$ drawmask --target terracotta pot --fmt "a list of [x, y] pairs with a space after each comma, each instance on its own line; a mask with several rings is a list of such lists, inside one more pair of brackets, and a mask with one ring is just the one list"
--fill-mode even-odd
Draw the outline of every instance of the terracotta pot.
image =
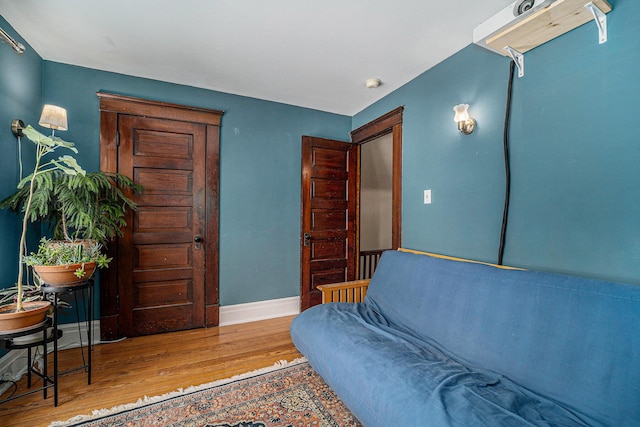
[[33, 268], [43, 282], [51, 286], [66, 286], [73, 285], [84, 282], [92, 276], [96, 266], [96, 262], [86, 262], [84, 265], [85, 275], [80, 278], [75, 275], [75, 271], [82, 267], [81, 263], [56, 266], [33, 266]]
[[51, 303], [47, 301], [35, 301], [31, 302], [24, 302], [23, 305], [24, 310], [20, 312], [16, 312], [16, 303], [5, 306], [0, 307], [0, 330], [5, 332], [18, 330], [39, 324], [44, 321], [46, 315]]

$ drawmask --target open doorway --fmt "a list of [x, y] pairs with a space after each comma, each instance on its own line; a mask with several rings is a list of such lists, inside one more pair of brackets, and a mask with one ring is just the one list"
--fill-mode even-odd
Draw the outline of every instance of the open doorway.
[[393, 137], [391, 133], [380, 137], [376, 138], [361, 145], [360, 160], [360, 190], [359, 279], [367, 279], [371, 277], [382, 252], [392, 248], [393, 180]]
[[372, 276], [382, 252], [388, 249], [396, 249], [401, 246], [402, 138], [403, 106], [401, 106], [351, 132], [352, 143], [360, 145], [359, 171], [358, 175], [359, 191], [358, 252], [358, 279], [366, 279]]

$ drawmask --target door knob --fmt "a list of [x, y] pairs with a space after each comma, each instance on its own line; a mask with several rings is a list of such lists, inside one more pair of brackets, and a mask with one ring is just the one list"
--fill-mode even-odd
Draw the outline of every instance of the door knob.
[[198, 235], [197, 234], [194, 238], [194, 242], [199, 243], [203, 242], [202, 241], [202, 237]]
[[309, 246], [310, 244], [311, 237], [310, 233], [304, 233], [304, 246]]

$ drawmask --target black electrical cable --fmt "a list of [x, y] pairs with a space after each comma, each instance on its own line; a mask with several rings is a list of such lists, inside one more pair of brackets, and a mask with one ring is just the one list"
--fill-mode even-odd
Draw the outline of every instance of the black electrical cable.
[[514, 76], [515, 62], [511, 60], [510, 65], [510, 72], [507, 93], [503, 141], [505, 172], [505, 197], [502, 224], [500, 238], [500, 244], [498, 256], [498, 265], [502, 265], [504, 253], [509, 210], [511, 181], [509, 147], [509, 128], [511, 108], [512, 89]]
[[16, 381], [10, 380], [0, 380], [0, 386], [3, 384], [10, 384], [10, 388], [12, 385], [13, 389], [9, 395], [6, 399], [12, 398], [16, 393], [18, 389], [18, 386]]

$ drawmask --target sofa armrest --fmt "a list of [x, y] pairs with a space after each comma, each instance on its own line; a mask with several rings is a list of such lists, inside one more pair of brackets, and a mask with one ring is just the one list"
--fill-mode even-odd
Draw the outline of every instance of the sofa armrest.
[[371, 279], [364, 279], [366, 280], [361, 280], [337, 283], [333, 284], [319, 285], [316, 288], [322, 292], [322, 303], [337, 302], [352, 302], [354, 303], [363, 302], [369, 283]]

